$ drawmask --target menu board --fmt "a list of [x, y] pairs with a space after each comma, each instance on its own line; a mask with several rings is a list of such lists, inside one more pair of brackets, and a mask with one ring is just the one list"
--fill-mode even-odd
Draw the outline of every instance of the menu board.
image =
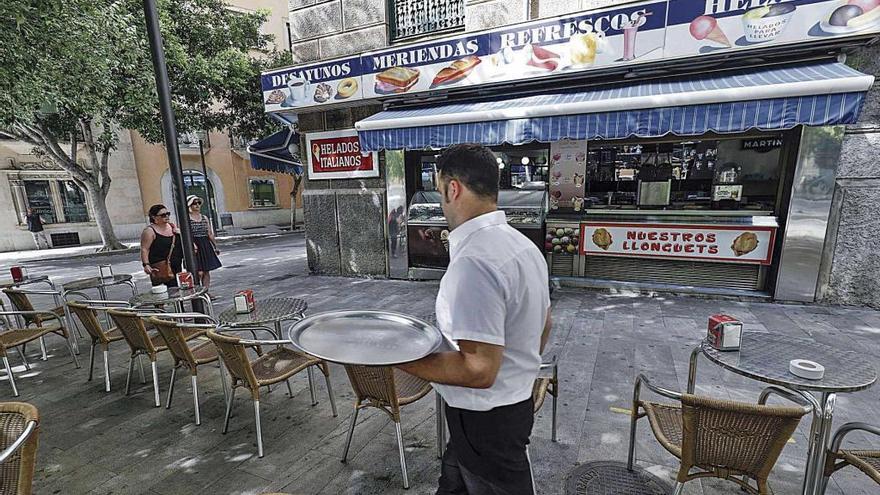
[[667, 258], [769, 265], [771, 261], [776, 228], [770, 227], [722, 225], [633, 224], [613, 222], [585, 222], [580, 226], [580, 253], [587, 255], [607, 255], [611, 256]]
[[584, 201], [587, 140], [563, 140], [550, 143], [550, 184], [549, 188], [550, 194], [550, 211], [570, 209], [578, 212], [584, 209]]
[[479, 85], [534, 80], [569, 75], [615, 65], [630, 66], [661, 59], [690, 58], [726, 52], [823, 41], [836, 37], [863, 36], [880, 33], [880, 0], [656, 0], [630, 3], [421, 42], [400, 45], [349, 57], [266, 72], [261, 79], [266, 112], [332, 105], [345, 105], [365, 99], [378, 99], [418, 93], [440, 92]]

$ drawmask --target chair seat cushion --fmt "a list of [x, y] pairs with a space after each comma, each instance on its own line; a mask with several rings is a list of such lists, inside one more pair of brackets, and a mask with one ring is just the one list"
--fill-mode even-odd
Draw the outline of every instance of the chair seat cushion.
[[311, 356], [307, 355], [286, 347], [280, 347], [270, 350], [250, 363], [259, 385], [270, 385], [286, 379], [311, 365], [318, 364], [320, 360]]
[[107, 340], [111, 342], [120, 340], [124, 339], [124, 336], [118, 328], [112, 326], [108, 331], [104, 332]]
[[660, 444], [676, 457], [681, 458], [681, 449], [683, 432], [682, 421], [682, 412], [679, 406], [651, 402], [641, 401], [640, 405], [645, 411], [648, 417], [650, 425]]
[[397, 368], [393, 368], [395, 385], [397, 391], [399, 405], [405, 405], [411, 403], [425, 396], [431, 389], [430, 383], [420, 378], [405, 372]]
[[843, 450], [838, 453], [838, 457], [861, 470], [878, 484], [880, 484], [880, 451]]
[[7, 348], [11, 348], [34, 340], [46, 334], [58, 329], [58, 327], [30, 327], [25, 329], [17, 328], [10, 329], [0, 333], [0, 347]]
[[209, 340], [201, 341], [203, 340], [198, 340], [190, 348], [197, 365], [210, 363], [217, 360], [219, 357], [216, 346]]

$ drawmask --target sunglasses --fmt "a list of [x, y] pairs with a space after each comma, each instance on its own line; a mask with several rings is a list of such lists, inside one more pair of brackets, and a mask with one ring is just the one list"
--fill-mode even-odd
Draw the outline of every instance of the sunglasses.
[[194, 201], [192, 204], [193, 206], [198, 205], [199, 205], [199, 206], [203, 204], [202, 201]]
[[168, 218], [172, 215], [171, 214], [170, 212], [165, 212], [167, 213], [163, 213], [156, 215], [159, 217]]

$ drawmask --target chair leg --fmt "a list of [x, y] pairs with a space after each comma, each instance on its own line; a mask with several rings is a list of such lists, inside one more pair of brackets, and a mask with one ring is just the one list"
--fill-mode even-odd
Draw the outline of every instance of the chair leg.
[[110, 378], [109, 357], [109, 350], [103, 350], [104, 366], [104, 370], [105, 392], [111, 392]]
[[360, 409], [360, 404], [359, 400], [355, 407], [348, 433], [346, 443], [341, 461], [343, 463], [347, 462], [347, 457], [351, 444], [356, 423]]
[[138, 355], [138, 363], [140, 371], [141, 381], [142, 385], [146, 383], [146, 377], [144, 371], [142, 360], [142, 355]]
[[228, 432], [228, 428], [234, 399], [235, 388], [232, 388], [228, 397], [223, 429], [222, 428], [222, 433], [225, 434]]
[[68, 348], [71, 355], [73, 359], [75, 366], [77, 369], [81, 368], [77, 355], [79, 353], [77, 343], [76, 345], [76, 340], [70, 333], [67, 339]]
[[684, 483], [680, 482], [678, 482], [675, 487], [673, 493], [673, 495], [680, 495], [683, 491], [683, 489]]
[[258, 457], [261, 458], [263, 457], [263, 448], [261, 428], [260, 409], [260, 404], [259, 400], [254, 400], [254, 413], [255, 417], [256, 431], [258, 451]]
[[14, 379], [13, 371], [9, 363], [8, 359], [4, 354], [3, 361], [7, 374], [9, 381], [13, 391], [13, 395], [17, 398], [19, 395]]
[[638, 412], [636, 403], [632, 405], [633, 409], [631, 413], [630, 436], [628, 453], [627, 470], [632, 471], [635, 458], [635, 443], [636, 439], [637, 415]]
[[194, 407], [195, 419], [195, 423], [198, 427], [201, 424], [200, 419], [199, 396], [197, 379], [197, 375], [191, 375], [192, 388], [193, 396]]
[[292, 399], [293, 394], [291, 384], [289, 379], [288, 378], [285, 382], [288, 389], [289, 394], [289, 398], [290, 396]]
[[325, 377], [325, 381], [331, 406], [332, 413], [333, 417], [338, 417], [337, 409], [330, 379], [329, 372]]
[[133, 371], [135, 355], [131, 355], [127, 375], [126, 382], [125, 394], [127, 397], [130, 393], [131, 376]]
[[39, 338], [39, 342], [41, 350], [41, 360], [46, 361], [47, 361], [48, 358], [45, 343], [43, 335]]
[[311, 365], [307, 370], [308, 381], [309, 383], [310, 394], [312, 402], [312, 406], [314, 406], [318, 403], [315, 392], [314, 381], [314, 373], [313, 368]]
[[554, 389], [554, 393], [552, 396], [552, 409], [551, 438], [552, 442], [557, 442], [557, 423], [558, 401], [558, 389]]
[[435, 391], [435, 414], [437, 434], [437, 455], [438, 459], [442, 459], [444, 454], [446, 440], [446, 436], [444, 404], [441, 395]]
[[23, 348], [25, 346], [20, 346], [16, 348], [19, 354], [26, 369], [26, 370], [30, 371], [31, 367], [26, 358]]
[[176, 376], [177, 366], [172, 369], [171, 375], [168, 394], [166, 404], [166, 409], [170, 409], [172, 400], [175, 380]]
[[395, 422], [395, 426], [399, 450], [400, 461], [402, 473], [403, 481], [403, 485], [404, 489], [408, 489], [409, 487], [408, 475], [406, 463], [401, 427], [399, 422]]
[[155, 407], [161, 407], [161, 404], [159, 392], [158, 374], [157, 361], [151, 361], [154, 393]]
[[87, 382], [91, 382], [93, 380], [93, 376], [95, 356], [95, 350], [96, 342], [92, 341], [90, 348], [89, 360], [90, 358], [89, 365], [89, 373], [88, 377]]

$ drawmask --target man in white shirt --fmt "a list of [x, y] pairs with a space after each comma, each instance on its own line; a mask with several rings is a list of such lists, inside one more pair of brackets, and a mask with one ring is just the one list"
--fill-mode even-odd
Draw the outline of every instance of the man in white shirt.
[[527, 449], [533, 421], [532, 389], [541, 363], [540, 355], [550, 332], [548, 270], [544, 256], [530, 240], [507, 224], [504, 212], [497, 210], [499, 170], [496, 158], [490, 150], [479, 145], [463, 144], [446, 149], [437, 160], [438, 189], [442, 197], [441, 204], [449, 226], [450, 264], [442, 280], [436, 303], [437, 320], [441, 330], [453, 348], [401, 366], [403, 370], [432, 382], [447, 404], [447, 421], [451, 436], [444, 458], [437, 494], [507, 495], [534, 494]]

